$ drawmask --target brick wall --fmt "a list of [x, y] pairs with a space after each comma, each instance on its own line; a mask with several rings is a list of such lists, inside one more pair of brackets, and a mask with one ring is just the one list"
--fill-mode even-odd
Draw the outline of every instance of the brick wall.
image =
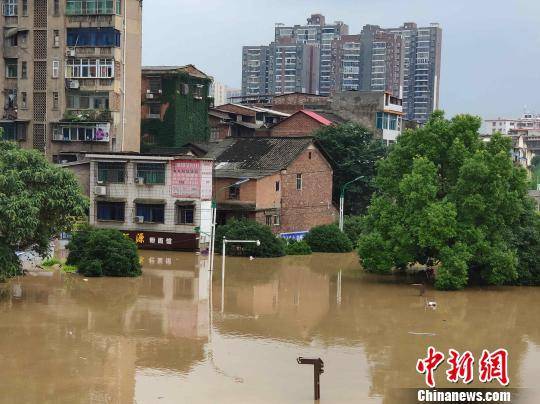
[[[333, 223], [339, 218], [336, 208], [332, 204], [332, 168], [318, 149], [314, 146], [310, 146], [287, 168], [286, 173], [282, 173], [282, 199], [280, 232], [306, 231], [317, 225]], [[297, 174], [302, 174], [302, 189], [298, 191], [296, 185]]]
[[323, 125], [312, 118], [303, 113], [298, 113], [288, 118], [271, 128], [271, 136], [310, 136], [317, 130], [323, 126]]

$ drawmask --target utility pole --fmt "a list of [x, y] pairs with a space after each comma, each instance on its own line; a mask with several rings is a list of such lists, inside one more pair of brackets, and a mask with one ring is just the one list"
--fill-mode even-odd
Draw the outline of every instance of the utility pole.
[[363, 178], [365, 178], [365, 176], [360, 176], [344, 184], [341, 189], [340, 198], [340, 205], [339, 210], [340, 208], [339, 217], [339, 227], [342, 232], [343, 232], [344, 219], [344, 199], [346, 188], [351, 184]]

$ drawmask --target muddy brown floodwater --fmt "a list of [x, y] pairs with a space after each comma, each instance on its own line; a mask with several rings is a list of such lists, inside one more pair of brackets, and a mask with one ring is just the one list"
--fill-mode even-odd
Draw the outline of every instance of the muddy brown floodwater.
[[[446, 353], [450, 347], [461, 351], [470, 350], [478, 357], [483, 349], [494, 350], [502, 346], [509, 351], [510, 386], [524, 392], [521, 402], [540, 402], [538, 383], [540, 375], [540, 288], [490, 288], [451, 293], [428, 290], [423, 298], [408, 281], [362, 274], [354, 254], [258, 259], [228, 258], [223, 297], [220, 258], [216, 259], [216, 270], [210, 283], [207, 258], [185, 253], [142, 252], [144, 274], [138, 279], [84, 279], [76, 275], [45, 273], [13, 280], [0, 299], [0, 403], [313, 403], [313, 368], [296, 364], [297, 356], [320, 357], [326, 362], [321, 387], [322, 403], [402, 403], [401, 388], [424, 388], [424, 378], [415, 371], [416, 361], [425, 355], [428, 344]], [[436, 373], [437, 387], [448, 387], [442, 365]], [[426, 307], [426, 299], [438, 303], [435, 311]], [[467, 387], [483, 387], [475, 381]]]

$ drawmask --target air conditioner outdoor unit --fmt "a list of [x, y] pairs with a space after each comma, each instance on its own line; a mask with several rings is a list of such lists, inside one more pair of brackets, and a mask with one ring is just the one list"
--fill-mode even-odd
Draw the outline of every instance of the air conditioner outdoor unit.
[[107, 193], [107, 187], [105, 186], [96, 186], [94, 189], [95, 196], [96, 195], [101, 196], [105, 196]]
[[150, 93], [147, 93], [146, 95], [146, 99], [152, 99], [154, 98], [154, 94]]
[[79, 89], [80, 85], [80, 84], [78, 80], [69, 80], [68, 83], [68, 88], [71, 89]]
[[66, 57], [75, 57], [76, 53], [75, 54], [75, 49], [66, 49]]
[[144, 223], [144, 216], [135, 216], [135, 223]]
[[135, 179], [135, 184], [140, 185], [144, 185], [144, 178], [142, 177], [138, 177], [136, 178]]

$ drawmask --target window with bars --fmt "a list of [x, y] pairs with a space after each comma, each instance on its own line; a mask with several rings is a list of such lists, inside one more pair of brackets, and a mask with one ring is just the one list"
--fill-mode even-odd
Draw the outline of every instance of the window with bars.
[[145, 223], [164, 223], [165, 209], [165, 205], [161, 204], [144, 204], [136, 203], [136, 216], [143, 217]]
[[98, 201], [96, 204], [96, 216], [97, 220], [102, 221], [112, 221], [125, 222], [125, 203], [121, 202], [113, 202]]
[[27, 79], [28, 70], [27, 67], [27, 63], [26, 61], [22, 61], [21, 64], [21, 79]]
[[2, 14], [5, 16], [17, 16], [18, 14], [18, 0], [3, 0], [2, 3]]
[[143, 178], [144, 184], [157, 185], [161, 184], [165, 184], [165, 164], [157, 163], [138, 163], [136, 170], [136, 178]]
[[59, 76], [60, 66], [60, 62], [57, 60], [53, 60], [52, 63], [52, 78], [58, 78]]
[[53, 92], [52, 97], [52, 109], [54, 110], [58, 110], [59, 108], [59, 92]]
[[77, 58], [75, 59], [70, 59], [66, 60], [66, 68], [65, 77], [73, 79], [84, 78], [114, 78], [114, 59], [97, 59]]
[[109, 110], [109, 97], [108, 93], [95, 93], [73, 92], [69, 92], [67, 95], [67, 108], [69, 109], [86, 110], [84, 109]]
[[99, 183], [125, 183], [125, 163], [119, 163], [113, 162], [109, 163], [103, 162], [98, 164], [98, 174], [97, 178]]
[[302, 174], [296, 174], [296, 189], [298, 190], [302, 190], [303, 183]]
[[176, 208], [176, 224], [184, 224], [191, 225], [195, 223], [195, 206], [189, 202], [185, 204], [178, 204]]
[[17, 59], [5, 59], [5, 77], [8, 78], [17, 78], [18, 74], [18, 72]]

